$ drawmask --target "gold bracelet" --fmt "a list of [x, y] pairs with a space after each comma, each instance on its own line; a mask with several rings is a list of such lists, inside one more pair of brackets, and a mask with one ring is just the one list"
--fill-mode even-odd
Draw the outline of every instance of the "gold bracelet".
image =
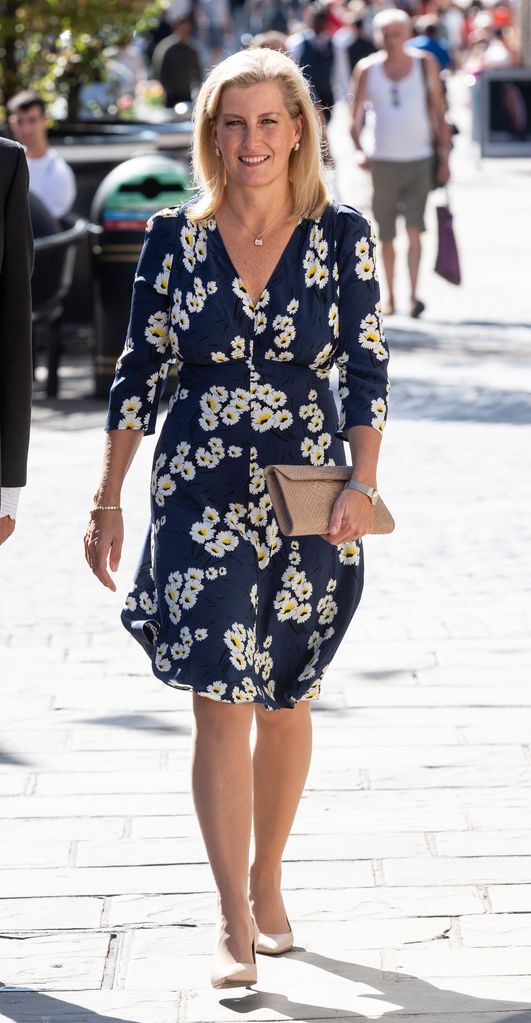
[[109, 506], [96, 506], [90, 511], [91, 516], [94, 512], [101, 511], [105, 511], [114, 510], [122, 512], [122, 508], [120, 506], [113, 505]]

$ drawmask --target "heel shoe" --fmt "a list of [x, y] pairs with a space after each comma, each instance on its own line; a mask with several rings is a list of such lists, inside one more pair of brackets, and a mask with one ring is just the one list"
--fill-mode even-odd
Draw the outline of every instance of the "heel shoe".
[[294, 936], [289, 921], [286, 916], [289, 929], [286, 933], [273, 933], [259, 932], [256, 944], [256, 952], [261, 954], [274, 956], [279, 955], [290, 950], [294, 944]]
[[214, 971], [211, 976], [211, 984], [216, 989], [220, 989], [244, 986], [250, 986], [257, 983], [257, 976], [256, 953], [258, 941], [258, 930], [255, 922], [253, 918], [253, 925], [254, 933], [252, 945], [252, 963], [241, 963], [234, 961], [231, 965], [222, 967], [218, 970], [215, 965]]

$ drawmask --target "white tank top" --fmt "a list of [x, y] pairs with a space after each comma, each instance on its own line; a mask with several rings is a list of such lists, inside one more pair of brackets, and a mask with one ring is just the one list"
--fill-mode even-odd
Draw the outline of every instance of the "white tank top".
[[374, 143], [371, 155], [376, 159], [405, 162], [429, 157], [433, 151], [431, 127], [428, 110], [425, 79], [420, 59], [412, 56], [412, 69], [406, 77], [397, 82], [390, 79], [383, 70], [383, 62], [374, 63], [368, 67], [366, 83], [366, 93], [372, 112]]

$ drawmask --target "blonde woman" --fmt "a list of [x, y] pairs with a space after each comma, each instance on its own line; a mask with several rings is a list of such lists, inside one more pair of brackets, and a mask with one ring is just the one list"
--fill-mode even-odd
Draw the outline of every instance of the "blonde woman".
[[[179, 381], [157, 443], [151, 482], [152, 525], [134, 585], [122, 614], [123, 623], [149, 654], [154, 674], [172, 688], [192, 691], [194, 719], [192, 778], [194, 801], [218, 893], [218, 932], [212, 983], [217, 988], [256, 982], [256, 952], [275, 956], [294, 944], [281, 893], [281, 860], [307, 776], [311, 753], [311, 705], [360, 599], [363, 576], [361, 537], [370, 529], [378, 453], [386, 412], [386, 350], [369, 225], [354, 209], [333, 203], [328, 196], [321, 164], [319, 126], [305, 78], [289, 57], [263, 48], [240, 52], [217, 65], [202, 86], [195, 109], [194, 162], [199, 188], [197, 196], [177, 208], [164, 209], [149, 221], [134, 288], [130, 326], [110, 396], [104, 464], [85, 541], [88, 564], [103, 584], [114, 590], [123, 536], [120, 496], [123, 480], [142, 436], [154, 432], [159, 401], [170, 364], [178, 364]], [[264, 468], [268, 463], [345, 464], [344, 439], [351, 444], [353, 486], [340, 493], [326, 535], [291, 540], [280, 534], [264, 483]], [[334, 363], [339, 367], [342, 409], [339, 419], [328, 379]], [[249, 869], [251, 826], [254, 830], [254, 855]], [[250, 729], [256, 721], [256, 742], [251, 752]]]

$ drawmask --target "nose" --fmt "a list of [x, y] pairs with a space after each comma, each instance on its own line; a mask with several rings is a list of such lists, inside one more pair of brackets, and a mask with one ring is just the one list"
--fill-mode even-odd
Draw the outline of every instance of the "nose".
[[244, 141], [246, 149], [251, 153], [257, 136], [257, 127], [249, 122], [246, 126], [244, 136]]

